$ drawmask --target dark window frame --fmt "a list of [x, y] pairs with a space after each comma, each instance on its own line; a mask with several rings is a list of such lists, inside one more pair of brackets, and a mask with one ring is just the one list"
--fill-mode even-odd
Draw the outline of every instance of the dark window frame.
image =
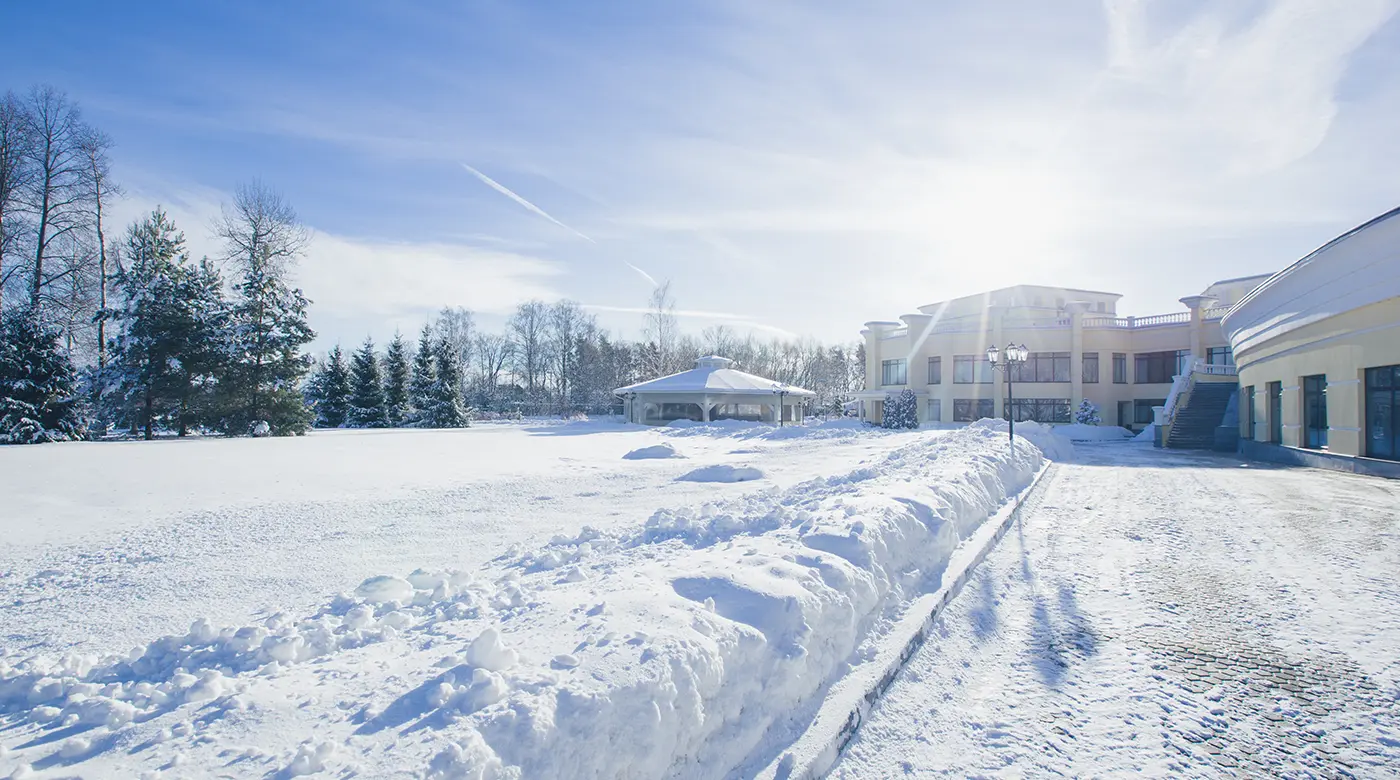
[[930, 356], [928, 359], [928, 371], [927, 384], [942, 384], [941, 356]]
[[1364, 390], [1365, 410], [1365, 428], [1363, 432], [1366, 456], [1379, 459], [1400, 461], [1400, 404], [1400, 365], [1371, 367], [1365, 370]]
[[1128, 384], [1127, 357], [1127, 353], [1112, 353], [1112, 366], [1113, 378], [1112, 380], [1114, 384]]
[[[882, 386], [892, 386], [907, 385], [907, 359], [895, 359], [882, 360], [881, 364], [882, 378]], [[891, 381], [892, 378], [899, 381]]]
[[1303, 376], [1300, 381], [1303, 407], [1301, 444], [1304, 448], [1315, 449], [1326, 449], [1328, 445], [1327, 400], [1326, 396], [1327, 390], [1326, 374]]
[[954, 355], [954, 384], [991, 384], [993, 380], [993, 371], [990, 363], [984, 355]]
[[1086, 352], [1082, 354], [1082, 373], [1081, 375], [1082, 383], [1089, 384], [1097, 384], [1099, 381], [1099, 366], [1100, 364], [1098, 352]]
[[1071, 422], [1071, 398], [1016, 398], [1006, 400], [1004, 418], [1009, 420], [1014, 412], [1016, 422], [1032, 421], [1051, 424]]
[[954, 399], [953, 422], [974, 422], [978, 420], [995, 416], [994, 399]]
[[1155, 418], [1153, 407], [1160, 406], [1165, 406], [1166, 399], [1134, 399], [1133, 404], [1133, 411], [1135, 424], [1143, 425], [1152, 424]]
[[1011, 382], [1028, 384], [1041, 383], [1067, 383], [1072, 381], [1071, 366], [1072, 354], [1068, 352], [1040, 352], [1031, 354], [1025, 362], [1010, 369], [1009, 376]]

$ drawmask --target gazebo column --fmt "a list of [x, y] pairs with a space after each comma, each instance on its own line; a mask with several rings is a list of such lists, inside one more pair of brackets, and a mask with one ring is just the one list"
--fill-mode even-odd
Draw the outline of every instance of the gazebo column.
[[702, 422], [709, 422], [711, 418], [710, 418], [712, 406], [713, 406], [709, 398], [702, 398], [700, 405], [702, 416]]

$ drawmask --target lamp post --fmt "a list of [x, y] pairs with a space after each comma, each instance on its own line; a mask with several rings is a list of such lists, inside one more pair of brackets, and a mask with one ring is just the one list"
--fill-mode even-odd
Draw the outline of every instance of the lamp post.
[[1013, 343], [1009, 343], [1004, 349], [1000, 350], [995, 346], [989, 347], [986, 352], [987, 358], [993, 370], [1000, 370], [1006, 373], [1007, 387], [1007, 414], [1009, 433], [1009, 440], [1014, 453], [1014, 403], [1012, 369], [1021, 365], [1028, 359], [1029, 351], [1024, 344], [1018, 346]]

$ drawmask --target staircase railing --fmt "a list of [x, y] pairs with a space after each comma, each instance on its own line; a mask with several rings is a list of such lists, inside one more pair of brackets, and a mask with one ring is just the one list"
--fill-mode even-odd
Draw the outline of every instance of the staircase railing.
[[1174, 427], [1178, 411], [1185, 408], [1195, 387], [1197, 376], [1238, 376], [1237, 366], [1209, 363], [1202, 359], [1195, 359], [1184, 374], [1175, 376], [1172, 387], [1164, 404], [1160, 417], [1156, 420], [1160, 433], [1161, 446], [1166, 446]]

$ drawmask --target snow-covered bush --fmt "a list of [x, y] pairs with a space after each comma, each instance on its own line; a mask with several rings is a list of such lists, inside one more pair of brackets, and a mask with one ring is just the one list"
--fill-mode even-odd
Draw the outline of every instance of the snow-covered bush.
[[1098, 408], [1088, 400], [1084, 399], [1075, 414], [1075, 423], [1082, 425], [1097, 425], [1101, 424], [1101, 419]]
[[917, 399], [912, 390], [906, 388], [897, 395], [891, 394], [886, 397], [883, 408], [882, 421], [882, 427], [889, 429], [915, 429], [919, 427], [917, 404]]

